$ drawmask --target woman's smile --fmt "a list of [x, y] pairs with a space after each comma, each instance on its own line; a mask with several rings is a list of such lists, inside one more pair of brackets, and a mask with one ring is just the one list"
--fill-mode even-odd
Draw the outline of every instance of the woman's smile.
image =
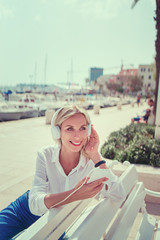
[[72, 145], [76, 146], [77, 147], [81, 146], [81, 143], [83, 142], [76, 142], [70, 141]]

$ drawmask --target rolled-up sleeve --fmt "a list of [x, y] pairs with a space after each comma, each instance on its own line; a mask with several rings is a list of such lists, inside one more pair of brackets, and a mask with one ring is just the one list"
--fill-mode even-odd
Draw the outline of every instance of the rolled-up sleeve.
[[32, 214], [40, 216], [47, 212], [48, 208], [46, 206], [44, 202], [44, 198], [46, 195], [48, 191], [48, 181], [46, 172], [45, 161], [45, 157], [42, 152], [37, 154], [36, 166], [36, 170], [34, 179], [33, 183], [32, 188], [29, 194], [29, 207]]

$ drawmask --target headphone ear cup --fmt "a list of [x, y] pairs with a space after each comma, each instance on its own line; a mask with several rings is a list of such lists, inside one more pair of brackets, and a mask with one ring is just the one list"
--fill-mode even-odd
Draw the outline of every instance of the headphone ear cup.
[[60, 134], [61, 136], [60, 131], [60, 130], [59, 126], [55, 126], [54, 123], [55, 120], [58, 114], [63, 108], [63, 107], [59, 109], [53, 114], [53, 116], [51, 120], [51, 131], [53, 139], [56, 140], [60, 139]]
[[52, 135], [53, 139], [57, 140], [60, 139], [60, 128], [57, 126], [52, 126], [51, 131], [52, 131]]
[[88, 136], [92, 135], [91, 134], [91, 124], [88, 124], [87, 127]]

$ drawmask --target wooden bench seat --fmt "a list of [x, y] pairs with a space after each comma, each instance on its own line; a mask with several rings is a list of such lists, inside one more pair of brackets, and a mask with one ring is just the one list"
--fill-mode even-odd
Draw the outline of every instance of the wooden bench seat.
[[126, 191], [126, 200], [124, 201], [115, 202], [110, 199], [103, 199], [99, 201], [97, 198], [74, 202], [67, 205], [54, 217], [52, 217], [53, 213], [52, 209], [50, 210], [36, 222], [19, 236], [15, 240], [56, 240], [65, 233], [65, 236], [61, 239], [84, 240], [98, 240], [102, 239], [109, 240], [127, 240], [132, 228], [134, 222], [138, 214], [140, 213], [142, 219], [134, 239], [139, 240], [160, 240], [160, 221], [158, 221], [152, 216], [147, 213], [145, 207], [145, 200], [146, 193], [160, 198], [160, 193], [156, 193], [145, 189], [143, 183], [138, 181], [138, 175], [134, 165], [130, 165], [119, 178], [122, 182]]

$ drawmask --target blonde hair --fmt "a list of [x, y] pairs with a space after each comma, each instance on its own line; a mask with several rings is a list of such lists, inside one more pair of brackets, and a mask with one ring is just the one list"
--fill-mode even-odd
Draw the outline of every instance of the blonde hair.
[[[76, 105], [69, 105], [62, 107], [62, 108], [57, 114], [57, 116], [56, 116], [53, 124], [56, 126], [60, 126], [59, 127], [61, 130], [61, 126], [63, 122], [72, 116], [74, 116], [76, 114], [80, 113], [84, 115], [86, 119], [87, 123], [87, 124], [91, 124], [91, 122], [90, 118], [88, 114], [85, 110], [85, 109], [82, 108]], [[84, 146], [81, 151], [81, 152], [84, 156], [88, 157], [88, 156], [85, 151], [85, 146]], [[60, 140], [56, 140], [55, 139], [56, 143], [61, 144], [61, 140], [59, 139]]]

